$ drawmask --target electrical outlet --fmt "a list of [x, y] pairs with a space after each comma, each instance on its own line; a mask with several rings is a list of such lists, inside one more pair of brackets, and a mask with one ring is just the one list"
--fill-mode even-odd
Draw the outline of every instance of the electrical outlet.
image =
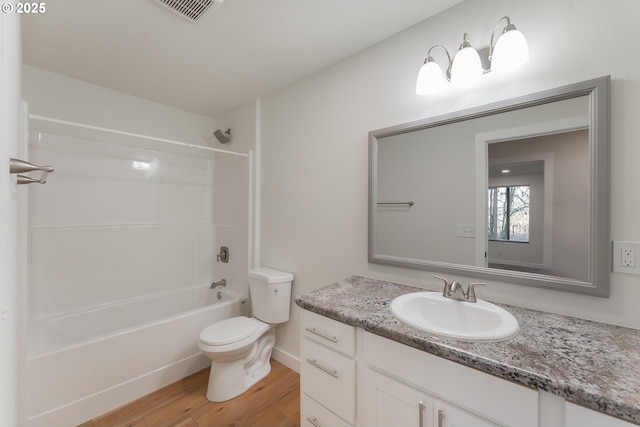
[[635, 252], [633, 248], [627, 247], [623, 247], [621, 250], [621, 263], [622, 267], [628, 267], [632, 268], [635, 267]]
[[640, 274], [640, 263], [637, 262], [636, 258], [636, 254], [640, 253], [640, 242], [618, 241], [613, 241], [613, 258], [612, 262], [613, 272], [617, 272], [635, 274]]

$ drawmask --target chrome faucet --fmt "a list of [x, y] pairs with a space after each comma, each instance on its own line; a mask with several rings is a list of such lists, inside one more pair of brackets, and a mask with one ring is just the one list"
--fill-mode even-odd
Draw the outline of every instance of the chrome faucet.
[[210, 289], [214, 289], [218, 287], [225, 287], [226, 285], [226, 279], [223, 279], [218, 282], [213, 282], [210, 287]]
[[466, 292], [464, 290], [462, 285], [458, 281], [451, 282], [445, 278], [438, 276], [434, 276], [434, 277], [444, 281], [443, 297], [473, 303], [477, 302], [474, 288], [477, 286], [486, 286], [486, 283], [473, 283], [469, 285]]

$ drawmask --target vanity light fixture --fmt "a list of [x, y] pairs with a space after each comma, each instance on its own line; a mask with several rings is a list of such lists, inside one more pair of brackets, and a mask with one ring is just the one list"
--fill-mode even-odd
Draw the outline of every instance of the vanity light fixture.
[[[445, 80], [456, 85], [468, 85], [478, 80], [482, 75], [491, 71], [498, 72], [508, 71], [518, 68], [529, 60], [528, 46], [524, 36], [510, 21], [507, 15], [498, 20], [491, 35], [488, 59], [491, 65], [489, 70], [484, 70], [478, 53], [471, 45], [468, 34], [464, 34], [462, 42], [453, 60], [446, 48], [440, 45], [434, 45], [429, 49], [423, 65], [419, 72], [416, 87], [416, 93], [420, 95], [429, 95], [442, 89], [446, 84]], [[447, 56], [447, 67], [444, 73], [431, 55], [432, 50], [436, 48], [443, 49]], [[506, 20], [506, 25], [494, 44], [494, 36], [501, 22]]]

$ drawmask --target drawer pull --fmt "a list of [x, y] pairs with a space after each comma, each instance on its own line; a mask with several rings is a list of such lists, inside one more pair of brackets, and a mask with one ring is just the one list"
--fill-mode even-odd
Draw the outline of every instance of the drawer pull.
[[321, 427], [320, 424], [317, 423], [317, 418], [315, 417], [308, 417], [305, 419], [315, 427]]
[[424, 427], [424, 414], [425, 406], [423, 402], [421, 401], [419, 401], [419, 406], [418, 404], [419, 410], [419, 422], [418, 426], [420, 427]]
[[305, 330], [316, 335], [321, 337], [334, 343], [335, 343], [339, 342], [336, 336], [330, 336], [323, 333], [319, 331], [312, 327], [306, 327]]
[[319, 369], [336, 378], [339, 378], [338, 372], [336, 370], [332, 370], [323, 366], [316, 361], [316, 359], [306, 359], [307, 362], [312, 365]]

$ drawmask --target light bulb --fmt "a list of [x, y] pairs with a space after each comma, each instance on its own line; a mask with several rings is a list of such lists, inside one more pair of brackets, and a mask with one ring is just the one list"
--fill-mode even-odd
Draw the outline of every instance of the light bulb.
[[497, 41], [493, 53], [491, 60], [491, 71], [498, 72], [511, 71], [525, 64], [529, 59], [529, 54], [527, 42], [523, 34], [514, 28], [503, 33]]
[[419, 95], [427, 95], [432, 94], [442, 89], [445, 83], [442, 71], [438, 64], [432, 60], [427, 60], [420, 69], [417, 80], [416, 87], [416, 93]]
[[459, 50], [455, 56], [453, 61], [451, 73], [451, 83], [458, 85], [468, 85], [478, 80], [483, 75], [483, 71], [481, 61], [477, 51], [470, 46], [466, 46]]

